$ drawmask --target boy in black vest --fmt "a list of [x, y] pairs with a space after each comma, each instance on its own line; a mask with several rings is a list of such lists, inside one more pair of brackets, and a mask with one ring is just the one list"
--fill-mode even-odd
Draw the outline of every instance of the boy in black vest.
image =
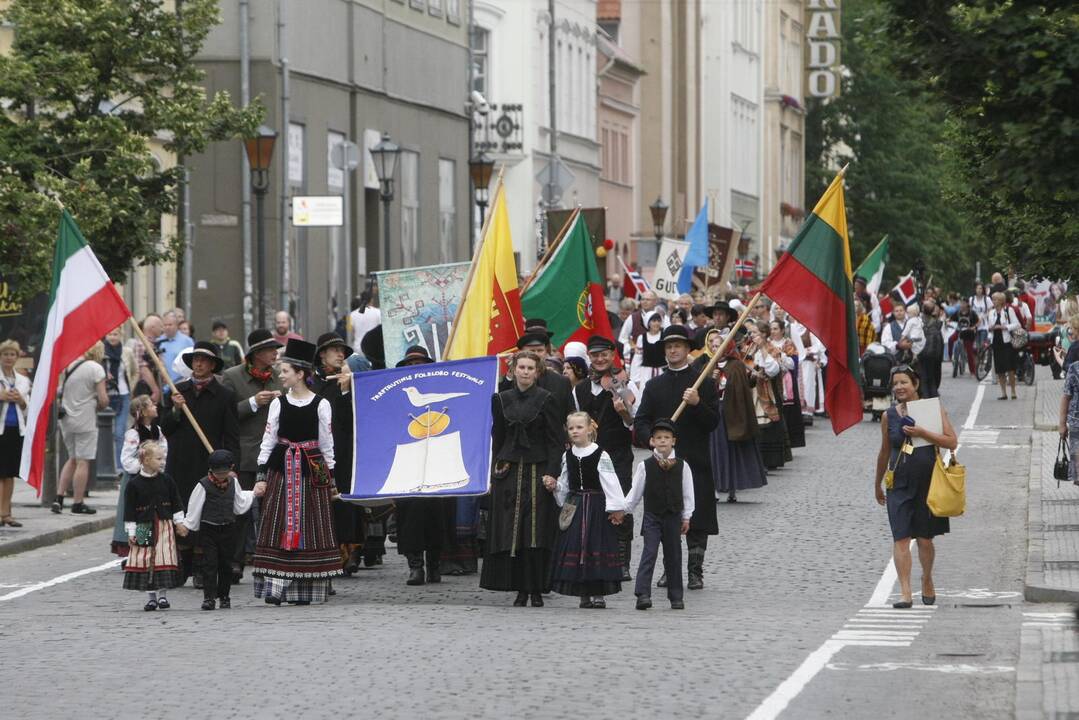
[[681, 536], [687, 534], [694, 507], [693, 475], [687, 462], [675, 457], [676, 430], [673, 422], [661, 418], [652, 425], [650, 443], [653, 450], [652, 456], [640, 462], [634, 472], [631, 489], [626, 498], [626, 514], [631, 513], [643, 497], [644, 509], [641, 533], [644, 539], [644, 546], [635, 582], [636, 610], [646, 610], [652, 607], [650, 591], [659, 546], [662, 542], [667, 584], [667, 593], [672, 609], [684, 609], [683, 594]]
[[189, 530], [198, 532], [197, 547], [201, 549], [204, 598], [201, 610], [215, 610], [215, 600], [220, 600], [220, 608], [225, 609], [231, 608], [230, 593], [235, 538], [234, 525], [236, 518], [249, 510], [255, 497], [260, 497], [265, 493], [266, 482], [256, 483], [253, 490], [245, 491], [240, 487], [234, 468], [234, 459], [231, 452], [220, 449], [212, 452], [208, 459], [209, 473], [195, 485], [189, 500], [187, 512], [183, 523]]

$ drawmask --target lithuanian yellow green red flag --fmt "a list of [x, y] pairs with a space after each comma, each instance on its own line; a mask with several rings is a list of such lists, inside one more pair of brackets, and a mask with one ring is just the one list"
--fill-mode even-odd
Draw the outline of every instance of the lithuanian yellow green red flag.
[[852, 274], [843, 187], [842, 170], [832, 182], [807, 219], [787, 251], [762, 283], [760, 290], [818, 337], [828, 350], [828, 367], [826, 375], [825, 406], [836, 434], [861, 421], [863, 413], [861, 395], [858, 344], [855, 326]]

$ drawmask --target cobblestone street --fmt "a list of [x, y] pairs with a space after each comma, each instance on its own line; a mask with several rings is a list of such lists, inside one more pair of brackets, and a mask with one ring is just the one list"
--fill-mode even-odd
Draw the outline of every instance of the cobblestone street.
[[[188, 587], [170, 592], [173, 609], [145, 614], [142, 595], [122, 591], [119, 568], [112, 567], [65, 580], [60, 576], [108, 563], [108, 531], [0, 559], [0, 634], [19, 666], [18, 680], [5, 691], [4, 718], [49, 717], [90, 711], [112, 717], [171, 717], [212, 712], [219, 717], [284, 717], [333, 697], [324, 714], [355, 713], [387, 718], [563, 717], [586, 713], [593, 717], [916, 718], [1008, 718], [1016, 715], [1015, 694], [1024, 613], [1067, 612], [1067, 607], [1027, 605], [1023, 599], [1033, 389], [1025, 389], [1019, 402], [999, 403], [988, 386], [978, 402], [974, 380], [947, 380], [942, 390], [968, 472], [968, 511], [937, 544], [937, 607], [894, 613], [887, 516], [872, 500], [872, 466], [879, 441], [879, 425], [867, 421], [836, 438], [819, 419], [792, 464], [770, 475], [768, 487], [739, 495], [738, 505], [719, 505], [721, 533], [708, 546], [704, 590], [687, 593], [685, 612], [671, 612], [662, 601], [647, 613], [634, 611], [630, 588], [608, 600], [608, 610], [578, 610], [576, 598], [550, 596], [544, 609], [510, 607], [512, 596], [478, 590], [476, 577], [446, 577], [441, 586], [405, 587], [405, 562], [391, 551], [385, 566], [336, 581], [339, 594], [323, 607], [271, 607], [253, 599], [248, 579], [233, 591], [234, 610], [200, 612], [200, 594]], [[62, 581], [19, 595], [18, 591], [59, 577]]]

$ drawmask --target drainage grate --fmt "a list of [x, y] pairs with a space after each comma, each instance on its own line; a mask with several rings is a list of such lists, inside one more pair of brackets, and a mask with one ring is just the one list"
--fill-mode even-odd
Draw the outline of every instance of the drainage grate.
[[956, 604], [952, 607], [959, 608], [987, 609], [1006, 608], [1011, 608], [1012, 604], [1002, 604], [1004, 603], [997, 604], [975, 603], [969, 603], [965, 604]]
[[1079, 524], [1062, 524], [1060, 525], [1046, 525], [1044, 530], [1051, 532], [1074, 532], [1079, 531]]
[[1067, 498], [1063, 499], [1057, 498], [1059, 499], [1043, 499], [1043, 504], [1079, 504], [1079, 499], [1073, 498]]
[[983, 657], [986, 655], [983, 653], [936, 653], [937, 657], [952, 658], [970, 658]]
[[1055, 651], [1049, 653], [1048, 662], [1055, 663], [1079, 663], [1079, 651]]

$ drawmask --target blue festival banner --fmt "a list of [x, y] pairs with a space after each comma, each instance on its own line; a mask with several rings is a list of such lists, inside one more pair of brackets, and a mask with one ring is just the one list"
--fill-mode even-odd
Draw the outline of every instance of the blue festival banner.
[[353, 374], [354, 434], [355, 450], [351, 492], [341, 497], [350, 500], [387, 499], [397, 497], [463, 496], [485, 494], [489, 488], [491, 449], [491, 397], [497, 391], [498, 357], [483, 357]]

